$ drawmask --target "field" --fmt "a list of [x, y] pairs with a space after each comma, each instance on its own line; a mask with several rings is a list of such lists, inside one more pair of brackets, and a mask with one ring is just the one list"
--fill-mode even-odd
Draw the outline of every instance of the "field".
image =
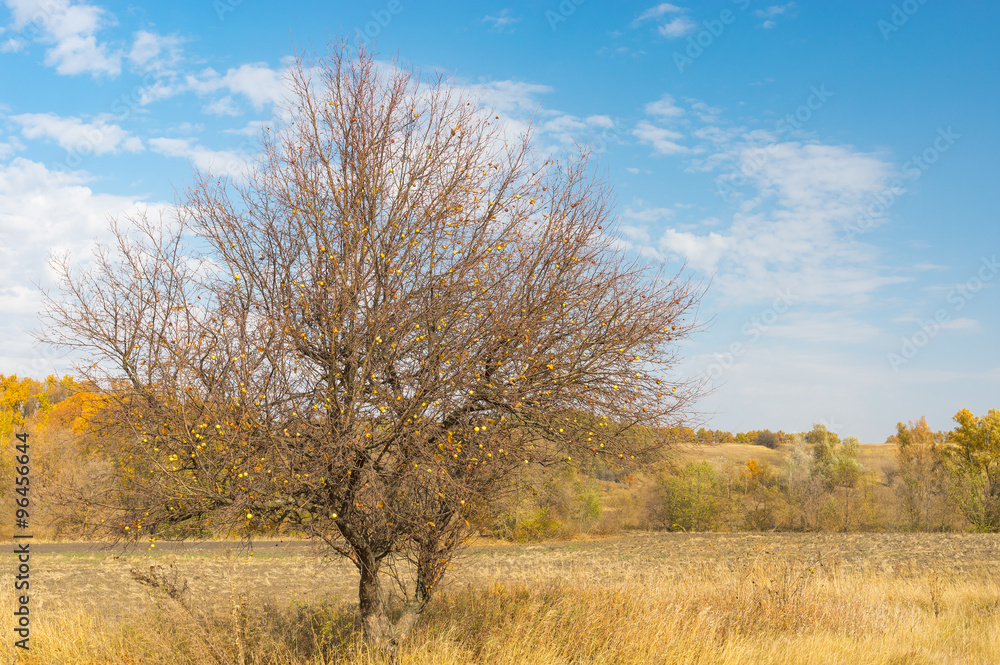
[[[693, 444], [680, 444], [676, 450], [677, 458], [684, 462], [692, 461], [696, 462], [707, 461], [716, 465], [728, 463], [742, 464], [751, 459], [767, 462], [776, 467], [780, 467], [785, 461], [789, 452], [788, 444], [777, 449], [769, 449], [759, 445], [735, 443], [724, 443], [715, 445]], [[897, 467], [896, 446], [892, 444], [861, 444], [858, 460], [868, 471], [879, 472], [888, 467]]]
[[[610, 539], [519, 545], [481, 539], [456, 560], [450, 577], [405, 646], [401, 661], [408, 663], [964, 663], [1000, 663], [1000, 538], [991, 534], [730, 534], [636, 533]], [[360, 645], [353, 621], [356, 575], [349, 563], [320, 559], [307, 543], [258, 542], [251, 552], [230, 544], [160, 544], [127, 552], [77, 544], [34, 544], [31, 562], [31, 652], [19, 653], [7, 628], [0, 649], [0, 661], [43, 664], [168, 663], [310, 664], [379, 662]], [[157, 590], [136, 582], [132, 571], [167, 582]], [[12, 584], [4, 584], [4, 606], [13, 610]], [[176, 601], [166, 592], [188, 586]]]

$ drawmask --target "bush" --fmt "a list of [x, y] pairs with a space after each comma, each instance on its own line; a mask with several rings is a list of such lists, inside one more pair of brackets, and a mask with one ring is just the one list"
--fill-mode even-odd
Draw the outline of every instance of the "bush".
[[718, 526], [721, 509], [720, 504], [718, 476], [712, 465], [706, 462], [688, 464], [679, 473], [671, 474], [659, 479], [648, 504], [649, 519], [652, 524], [669, 530], [700, 531], [708, 531]]
[[775, 449], [779, 447], [780, 443], [780, 439], [777, 434], [768, 430], [763, 430], [757, 434], [756, 440], [756, 444], [771, 449]]
[[538, 508], [528, 518], [520, 519], [513, 515], [505, 515], [495, 526], [494, 533], [502, 538], [516, 542], [535, 542], [545, 540], [565, 539], [573, 536], [573, 530], [562, 521], [554, 517], [548, 507]]

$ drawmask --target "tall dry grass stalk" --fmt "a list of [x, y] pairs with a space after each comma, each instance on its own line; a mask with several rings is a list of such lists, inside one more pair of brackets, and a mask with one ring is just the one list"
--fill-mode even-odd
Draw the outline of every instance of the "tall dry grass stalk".
[[[527, 565], [511, 571], [481, 560], [459, 574], [460, 580], [432, 604], [403, 649], [399, 662], [432, 665], [455, 663], [523, 664], [642, 663], [757, 665], [763, 663], [976, 664], [1000, 662], [1000, 566], [987, 563], [953, 570], [939, 566], [847, 564], [835, 555], [808, 555], [759, 547], [733, 558], [682, 563], [647, 560], [590, 563], [581, 557], [561, 561], [525, 550]], [[165, 589], [153, 590], [151, 601], [119, 619], [68, 606], [57, 612], [39, 612], [32, 626], [32, 651], [20, 654], [9, 636], [0, 645], [0, 662], [45, 665], [167, 664], [204, 665], [373, 665], [382, 661], [364, 648], [355, 621], [355, 607], [347, 602], [320, 602], [273, 605], [245, 586], [203, 597], [173, 598]], [[4, 584], [2, 607], [11, 608], [14, 600], [9, 586]]]

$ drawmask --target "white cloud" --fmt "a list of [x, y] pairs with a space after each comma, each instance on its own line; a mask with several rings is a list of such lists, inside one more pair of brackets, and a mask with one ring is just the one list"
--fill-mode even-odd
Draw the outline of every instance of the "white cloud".
[[[661, 207], [644, 207], [638, 210], [634, 209], [629, 205], [622, 214], [625, 219], [632, 219], [644, 223], [649, 223], [667, 219], [674, 215], [675, 211], [669, 208]], [[639, 169], [630, 169], [628, 171], [632, 173], [639, 173]]]
[[[694, 20], [684, 14], [673, 18], [657, 26], [657, 30], [662, 36], [673, 39], [686, 36], [696, 30], [698, 26]], [[636, 28], [646, 21], [660, 19], [667, 15], [687, 13], [688, 9], [669, 3], [662, 3], [649, 8], [632, 21], [631, 27]]]
[[47, 266], [49, 252], [70, 252], [76, 259], [88, 256], [95, 240], [107, 238], [108, 218], [134, 212], [139, 209], [141, 203], [131, 198], [96, 193], [88, 185], [85, 173], [52, 171], [39, 163], [18, 157], [0, 167], [0, 310], [6, 314], [0, 322], [0, 333], [4, 340], [0, 364], [2, 372], [39, 377], [62, 369], [59, 359], [48, 349], [36, 349], [26, 331], [35, 328], [41, 299], [35, 283], [48, 287], [51, 279]]
[[536, 96], [552, 92], [551, 86], [508, 80], [469, 84], [463, 87], [469, 92], [480, 99], [482, 103], [502, 114], [513, 115], [527, 114], [533, 113], [540, 104]]
[[900, 174], [878, 154], [859, 151], [850, 146], [786, 140], [781, 142], [776, 134], [726, 125], [720, 111], [692, 98], [685, 100], [696, 113], [683, 115], [670, 95], [645, 105], [646, 114], [670, 120], [676, 126], [669, 129], [649, 121], [640, 121], [632, 133], [659, 154], [687, 156], [687, 172], [715, 172], [739, 208], [729, 219], [708, 224], [682, 215], [659, 217], [660, 208], [643, 205], [627, 209], [623, 217], [654, 229], [652, 246], [634, 247], [636, 251], [680, 259], [712, 279], [712, 293], [727, 306], [751, 303], [772, 298], [774, 293], [793, 284], [803, 301], [830, 304], [836, 307], [866, 303], [880, 287], [909, 279], [888, 274], [878, 263], [878, 251], [849, 233], [865, 210]]
[[698, 100], [690, 99], [686, 99], [690, 104], [692, 110], [696, 111], [700, 120], [706, 123], [715, 123], [720, 121], [719, 115], [724, 111], [718, 107], [714, 107]]
[[573, 132], [581, 132], [587, 129], [587, 124], [575, 116], [568, 114], [561, 114], [543, 122], [540, 129], [545, 132], [562, 136], [566, 136], [568, 141], [572, 141], [572, 136]]
[[[905, 279], [881, 275], [874, 248], [851, 240], [843, 230], [851, 225], [876, 194], [884, 191], [893, 175], [893, 169], [878, 157], [843, 146], [789, 142], [771, 145], [766, 160], [744, 171], [755, 194], [744, 202], [727, 230], [702, 236], [667, 228], [659, 244], [663, 251], [685, 258], [705, 272], [714, 272], [713, 289], [727, 300], [745, 303], [765, 299], [778, 290], [794, 285], [801, 299], [813, 302], [857, 303], [866, 301], [876, 289]], [[733, 150], [738, 161], [746, 152], [737, 146]]]
[[756, 10], [756, 15], [760, 17], [769, 18], [773, 18], [777, 16], [783, 15], [796, 5], [793, 1], [784, 5], [773, 5], [761, 10]]
[[24, 137], [32, 140], [43, 139], [53, 140], [65, 150], [77, 153], [93, 153], [99, 155], [109, 153], [116, 154], [123, 150], [130, 152], [140, 152], [143, 148], [141, 140], [133, 136], [116, 124], [109, 122], [110, 116], [100, 116], [91, 122], [87, 122], [75, 117], [61, 117], [52, 113], [17, 114], [10, 119], [20, 125]]
[[694, 269], [710, 274], [715, 272], [721, 259], [733, 246], [734, 238], [711, 232], [706, 236], [698, 236], [689, 232], [683, 232], [669, 228], [658, 241], [658, 247], [669, 254], [682, 256]]
[[[50, 45], [46, 53], [45, 64], [56, 68], [57, 73], [68, 75], [88, 73], [94, 76], [102, 75], [117, 76], [121, 69], [121, 54], [110, 50], [107, 44], [98, 42], [96, 35], [101, 29], [115, 24], [115, 18], [104, 9], [93, 5], [75, 4], [68, 0], [5, 0], [12, 17], [11, 30], [25, 34], [36, 34], [35, 41]], [[21, 50], [18, 46], [8, 45], [5, 50]]]
[[204, 108], [205, 112], [212, 115], [227, 116], [239, 116], [242, 112], [235, 104], [231, 96], [227, 95], [208, 104]]
[[[858, 152], [847, 146], [785, 142], [768, 146], [766, 157], [761, 165], [760, 158], [755, 156], [756, 180], [765, 192], [775, 192], [783, 206], [793, 209], [825, 210], [829, 216], [845, 220], [856, 214], [889, 186], [889, 179], [894, 174], [893, 167], [875, 155]], [[749, 149], [741, 152], [741, 158], [750, 159]]]
[[10, 137], [10, 139], [6, 141], [0, 141], [0, 160], [5, 160], [7, 159], [17, 152], [23, 150], [25, 146], [17, 137]]
[[[552, 91], [550, 86], [510, 80], [479, 82], [454, 85], [457, 93], [467, 95], [472, 99], [478, 99], [479, 103], [490, 109], [502, 119], [503, 134], [510, 138], [522, 135], [529, 130], [529, 124], [533, 121], [536, 128], [543, 126], [547, 118], [565, 115], [557, 111], [541, 111], [541, 101], [537, 98]], [[556, 138], [560, 143], [565, 136]]]
[[182, 56], [180, 48], [184, 40], [175, 36], [166, 36], [143, 30], [135, 33], [133, 45], [127, 57], [130, 63], [138, 70], [165, 73], [180, 63]]
[[270, 124], [268, 121], [258, 120], [248, 122], [243, 128], [223, 130], [223, 133], [255, 137], [259, 135], [262, 129]]
[[661, 3], [646, 10], [635, 19], [632, 23], [632, 27], [636, 27], [646, 20], [659, 18], [667, 14], [686, 12], [686, 9], [669, 3]]
[[590, 125], [602, 128], [609, 129], [613, 128], [615, 125], [614, 121], [610, 116], [604, 115], [591, 115], [586, 118], [586, 123]]
[[651, 144], [656, 152], [664, 155], [683, 154], [689, 152], [690, 149], [675, 142], [684, 136], [677, 132], [656, 126], [646, 121], [640, 121], [632, 133], [644, 144]]
[[681, 16], [673, 19], [669, 22], [658, 27], [658, 32], [665, 37], [673, 39], [683, 37], [695, 31], [698, 26], [696, 22], [690, 18], [685, 16]]
[[764, 18], [762, 25], [763, 29], [770, 29], [776, 26], [777, 22], [773, 19], [786, 14], [795, 6], [795, 2], [790, 2], [784, 5], [775, 5], [769, 6], [764, 9], [756, 10], [755, 14], [759, 17]]
[[957, 318], [941, 324], [941, 329], [950, 330], [958, 330], [963, 331], [978, 332], [982, 330], [982, 326], [977, 320], [969, 318]]
[[286, 93], [282, 71], [273, 69], [262, 63], [252, 63], [228, 70], [224, 76], [211, 69], [206, 69], [196, 76], [187, 76], [187, 87], [200, 94], [209, 94], [221, 90], [225, 90], [233, 94], [240, 94], [247, 98], [257, 110], [261, 110], [265, 105], [283, 98]]
[[491, 25], [490, 30], [495, 32], [502, 33], [506, 31], [516, 23], [521, 21], [520, 17], [515, 18], [510, 15], [510, 10], [505, 8], [495, 16], [489, 15], [485, 16], [481, 21]]
[[[767, 334], [783, 338], [818, 344], [862, 344], [871, 345], [886, 341], [886, 335], [884, 331], [870, 323], [839, 311], [831, 312], [801, 312], [793, 310], [780, 318], [778, 324], [768, 329]], [[795, 291], [793, 286], [789, 291], [794, 297]]]
[[138, 101], [140, 106], [145, 106], [161, 100], [169, 98], [183, 91], [183, 87], [163, 80], [158, 80], [151, 85], [140, 89], [138, 93]]
[[236, 178], [242, 178], [247, 174], [248, 166], [248, 158], [235, 152], [229, 151], [215, 151], [199, 145], [188, 139], [160, 137], [149, 139], [148, 143], [153, 151], [164, 156], [183, 158], [188, 160], [198, 170], [217, 176], [224, 176]]
[[619, 233], [625, 236], [634, 243], [636, 242], [648, 246], [651, 241], [648, 231], [646, 228], [623, 224], [618, 227]]
[[654, 102], [647, 103], [644, 108], [645, 113], [648, 115], [663, 117], [679, 117], [684, 115], [684, 110], [677, 106], [672, 96], [668, 94], [664, 94], [660, 99]]
[[10, 38], [0, 43], [0, 52], [5, 53], [16, 53], [26, 48], [27, 44], [26, 42], [15, 38]]

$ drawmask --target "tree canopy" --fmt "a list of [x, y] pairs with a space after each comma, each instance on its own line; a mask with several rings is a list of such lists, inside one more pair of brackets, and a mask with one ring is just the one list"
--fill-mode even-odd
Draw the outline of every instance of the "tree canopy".
[[[432, 80], [341, 46], [292, 68], [280, 121], [262, 131], [260, 153], [245, 178], [227, 179], [200, 172], [170, 218], [130, 218], [114, 224], [115, 244], [99, 248], [87, 267], [76, 271], [66, 256], [53, 261], [62, 282], [48, 298], [46, 339], [83, 353], [90, 377], [107, 392], [98, 427], [116, 448], [120, 483], [103, 502], [118, 514], [106, 524], [117, 537], [146, 538], [165, 532], [196, 534], [207, 525], [227, 525], [244, 534], [288, 522], [351, 559], [359, 569], [362, 626], [373, 644], [394, 645], [423, 610], [474, 516], [511, 487], [525, 464], [554, 464], [586, 453], [625, 463], [662, 440], [627, 433], [681, 425], [695, 391], [672, 375], [679, 342], [693, 332], [700, 288], [677, 274], [666, 274], [618, 247], [611, 192], [582, 155], [558, 160], [532, 150], [530, 134], [514, 136], [501, 119], [446, 78]], [[395, 626], [389, 621], [379, 575], [384, 563], [411, 562], [407, 610]]]

